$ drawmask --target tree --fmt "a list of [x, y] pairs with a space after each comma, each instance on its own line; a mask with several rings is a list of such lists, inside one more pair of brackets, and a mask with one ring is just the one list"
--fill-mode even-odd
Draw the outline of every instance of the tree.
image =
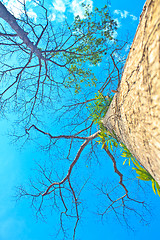
[[[125, 65], [125, 68], [120, 87], [115, 97], [111, 107], [104, 119], [105, 125], [110, 131], [114, 130], [119, 140], [125, 144], [136, 158], [147, 170], [157, 182], [158, 185], [160, 182], [160, 138], [159, 117], [160, 109], [159, 105], [160, 95], [159, 73], [160, 69], [158, 52], [159, 46], [158, 38], [160, 36], [157, 24], [159, 20], [156, 15], [158, 10], [156, 11], [154, 7], [158, 5], [158, 1], [156, 1], [150, 5], [146, 4], [143, 12], [141, 16], [141, 22], [136, 34], [136, 37], [134, 41], [129, 55]], [[154, 19], [151, 23], [149, 15]], [[139, 42], [141, 45], [137, 46]]]
[[[120, 171], [115, 157], [121, 148], [125, 156], [129, 156], [133, 161], [134, 165], [138, 164], [132, 157], [130, 151], [119, 142], [119, 135], [111, 129], [106, 129], [101, 121], [107, 113], [113, 98], [113, 93], [116, 88], [120, 89], [120, 81], [125, 58], [123, 50], [127, 43], [126, 41], [118, 41], [114, 39], [114, 33], [117, 27], [116, 22], [112, 19], [106, 6], [101, 10], [96, 8], [93, 12], [90, 6], [84, 6], [84, 18], [77, 17], [68, 23], [65, 18], [62, 26], [56, 27], [50, 19], [50, 15], [44, 3], [35, 1], [40, 16], [36, 23], [29, 15], [25, 0], [22, 4], [22, 13], [19, 18], [10, 13], [4, 5], [0, 2], [1, 31], [0, 35], [1, 39], [1, 82], [2, 86], [1, 99], [1, 111], [5, 115], [10, 111], [16, 111], [13, 138], [22, 143], [37, 138], [36, 144], [40, 145], [53, 157], [54, 161], [49, 160], [42, 164], [38, 162], [36, 179], [30, 180], [30, 190], [21, 185], [17, 190], [17, 198], [30, 197], [32, 205], [36, 210], [37, 216], [42, 216], [45, 205], [48, 201], [53, 202], [51, 207], [60, 210], [60, 228], [66, 238], [66, 231], [64, 223], [73, 223], [73, 239], [75, 239], [77, 226], [80, 220], [83, 208], [80, 197], [90, 179], [79, 174], [81, 167], [91, 165], [95, 166], [103, 155], [102, 150], [109, 156], [113, 163], [115, 173], [119, 176], [119, 184], [108, 188], [104, 182], [100, 185], [97, 181], [94, 191], [99, 192], [108, 200], [105, 206], [100, 206], [98, 213], [102, 218], [106, 215], [108, 211], [113, 210], [117, 219], [124, 222], [129, 226], [127, 215], [129, 211], [142, 220], [147, 221], [140, 212], [135, 209], [137, 205], [147, 208], [144, 200], [138, 199], [134, 192], [130, 192], [129, 184], [124, 183], [124, 176]], [[98, 73], [94, 70], [100, 63], [101, 67]], [[85, 164], [81, 155], [85, 152]], [[103, 149], [99, 149], [99, 142]], [[137, 185], [141, 184], [137, 178]], [[126, 175], [125, 180], [130, 180]]]

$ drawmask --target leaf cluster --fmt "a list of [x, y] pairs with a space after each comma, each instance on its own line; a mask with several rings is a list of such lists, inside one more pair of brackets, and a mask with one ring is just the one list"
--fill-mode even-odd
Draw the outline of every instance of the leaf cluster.
[[125, 157], [126, 158], [124, 162], [123, 163], [124, 165], [127, 160], [128, 162], [129, 167], [131, 163], [131, 161], [134, 165], [135, 166], [131, 168], [134, 170], [135, 170], [138, 175], [137, 178], [144, 181], [151, 181], [152, 183], [152, 188], [155, 194], [156, 194], [156, 190], [158, 194], [160, 197], [160, 187], [159, 185], [146, 169], [143, 168], [133, 156], [127, 148], [123, 143], [120, 144], [122, 148], [122, 157]]
[[75, 17], [74, 22], [71, 29], [69, 26], [72, 36], [75, 38], [74, 43], [68, 50], [63, 53], [63, 57], [66, 61], [68, 65], [69, 74], [67, 79], [65, 83], [67, 87], [71, 87], [71, 86], [75, 88], [75, 92], [78, 93], [81, 89], [81, 85], [84, 81], [87, 86], [95, 86], [97, 80], [94, 74], [90, 68], [92, 66], [96, 66], [101, 63], [104, 55], [106, 55], [109, 47], [109, 43], [113, 38], [113, 34], [117, 27], [116, 22], [110, 17], [107, 6], [103, 7], [100, 11], [97, 7], [92, 12], [89, 5], [82, 4], [85, 12], [82, 20], [79, 15]]
[[93, 121], [94, 123], [99, 125], [100, 131], [100, 132], [98, 135], [99, 139], [97, 142], [100, 144], [102, 144], [102, 149], [104, 145], [105, 143], [108, 149], [109, 147], [112, 151], [113, 149], [113, 147], [117, 147], [118, 145], [118, 141], [114, 132], [113, 130], [111, 134], [105, 127], [104, 127], [101, 121], [101, 120], [105, 115], [113, 99], [113, 96], [105, 96], [100, 92], [97, 93], [99, 94], [95, 94], [95, 99], [93, 103], [88, 104], [88, 108], [90, 112], [90, 117]]
[[93, 100], [93, 102], [88, 104], [88, 108], [90, 112], [90, 118], [92, 119], [95, 124], [97, 124], [101, 125], [101, 120], [105, 115], [108, 109], [113, 98], [113, 96], [104, 96], [99, 90], [97, 94], [95, 94], [94, 102]]
[[130, 163], [134, 161], [134, 157], [133, 156], [128, 149], [122, 142], [120, 145], [122, 153], [122, 155], [121, 156], [125, 158], [126, 158], [123, 163], [123, 166], [126, 162], [127, 160], [128, 162], [129, 167], [130, 165], [132, 164]]
[[113, 152], [114, 147], [117, 147], [118, 145], [118, 141], [116, 137], [115, 139], [115, 134], [113, 130], [111, 134], [103, 125], [102, 123], [100, 126], [100, 131], [101, 131], [99, 135], [98, 135], [100, 139], [101, 140], [96, 141], [100, 144], [102, 144], [102, 149], [106, 143], [107, 149], [110, 148]]
[[98, 135], [99, 139], [97, 142], [102, 145], [102, 149], [106, 144], [108, 150], [109, 147], [113, 152], [114, 147], [115, 148], [120, 147], [122, 152], [121, 156], [125, 158], [123, 165], [124, 165], [127, 161], [129, 166], [130, 166], [132, 162], [135, 166], [131, 168], [135, 170], [138, 175], [137, 178], [144, 181], [151, 181], [152, 183], [152, 188], [155, 194], [157, 193], [160, 197], [160, 187], [159, 185], [146, 169], [143, 168], [133, 156], [126, 146], [122, 143], [119, 143], [119, 142], [114, 131], [110, 132], [103, 125], [101, 121], [101, 120], [105, 115], [110, 105], [113, 98], [113, 96], [111, 97], [109, 96], [105, 97], [102, 93], [98, 92], [99, 93], [95, 95], [95, 99], [93, 103], [90, 103], [88, 107], [90, 111], [90, 116], [94, 122], [94, 123], [99, 125], [100, 131]]

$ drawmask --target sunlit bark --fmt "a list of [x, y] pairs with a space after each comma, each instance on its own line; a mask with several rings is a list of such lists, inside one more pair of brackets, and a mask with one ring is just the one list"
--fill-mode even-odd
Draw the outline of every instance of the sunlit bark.
[[156, 0], [157, 1], [147, 1], [141, 16], [141, 20], [139, 25], [127, 60], [125, 66], [120, 86], [115, 96], [108, 112], [103, 120], [104, 125], [109, 129], [114, 131], [121, 142], [123, 142], [140, 163], [144, 166], [158, 183], [160, 183], [160, 53], [160, 28], [159, 7], [160, 1]]

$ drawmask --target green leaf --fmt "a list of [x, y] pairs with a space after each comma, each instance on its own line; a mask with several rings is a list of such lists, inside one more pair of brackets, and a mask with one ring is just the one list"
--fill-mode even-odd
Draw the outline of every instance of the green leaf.
[[146, 177], [141, 175], [142, 176], [137, 176], [138, 179], [145, 181], [149, 181], [152, 180]]
[[126, 157], [125, 162], [124, 160], [123, 165], [125, 164], [126, 160], [129, 160], [129, 164], [130, 166], [130, 161], [131, 159], [135, 167], [131, 168], [135, 170], [138, 175], [137, 178], [144, 181], [151, 181], [152, 183], [152, 188], [155, 194], [156, 194], [156, 190], [158, 194], [160, 197], [160, 186], [158, 184], [153, 178], [149, 172], [140, 165], [136, 159], [135, 159], [127, 148], [123, 143], [120, 143], [122, 154], [121, 156], [124, 157]]
[[[103, 142], [102, 147], [103, 148], [105, 144], [105, 142]], [[108, 150], [108, 145], [107, 148]]]
[[134, 159], [133, 162], [136, 167], [140, 170], [146, 173], [148, 173], [145, 169], [141, 167], [139, 163]]
[[128, 163], [129, 165], [130, 167], [130, 158]]
[[127, 160], [126, 158], [125, 161], [123, 162], [123, 166]]
[[138, 179], [145, 181], [149, 181], [151, 180], [144, 178], [146, 177], [141, 176], [137, 176]]
[[113, 148], [111, 142], [110, 143], [110, 147], [113, 152]]
[[158, 195], [160, 196], [160, 188], [159, 184], [155, 181], [155, 183]]
[[152, 181], [152, 188], [155, 194], [156, 194], [155, 184], [155, 180], [154, 179], [150, 180]]
[[146, 181], [152, 180], [152, 178], [150, 174], [146, 172], [140, 171], [142, 170], [135, 168], [131, 168], [137, 171], [135, 172], [140, 175], [140, 177], [144, 178], [145, 182]]

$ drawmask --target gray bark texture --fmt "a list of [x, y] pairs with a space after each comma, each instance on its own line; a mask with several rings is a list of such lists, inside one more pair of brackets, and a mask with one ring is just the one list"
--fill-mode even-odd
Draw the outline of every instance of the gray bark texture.
[[118, 93], [116, 93], [108, 111], [105, 117], [102, 121], [106, 128], [111, 131], [114, 130], [119, 140], [124, 143], [133, 155], [153, 177], [160, 185], [160, 0], [147, 0], [144, 6], [143, 11], [140, 17], [140, 22], [135, 35], [130, 52], [125, 65], [120, 85], [118, 89]]
[[10, 26], [17, 34], [18, 37], [22, 40], [25, 45], [26, 43], [26, 46], [30, 48], [32, 53], [35, 52], [35, 53], [39, 59], [43, 59], [44, 60], [42, 55], [40, 51], [39, 50], [36, 45], [33, 44], [33, 42], [31, 42], [27, 36], [28, 32], [27, 34], [18, 24], [15, 17], [10, 13], [4, 5], [0, 2], [0, 18], [1, 18], [7, 22]]

